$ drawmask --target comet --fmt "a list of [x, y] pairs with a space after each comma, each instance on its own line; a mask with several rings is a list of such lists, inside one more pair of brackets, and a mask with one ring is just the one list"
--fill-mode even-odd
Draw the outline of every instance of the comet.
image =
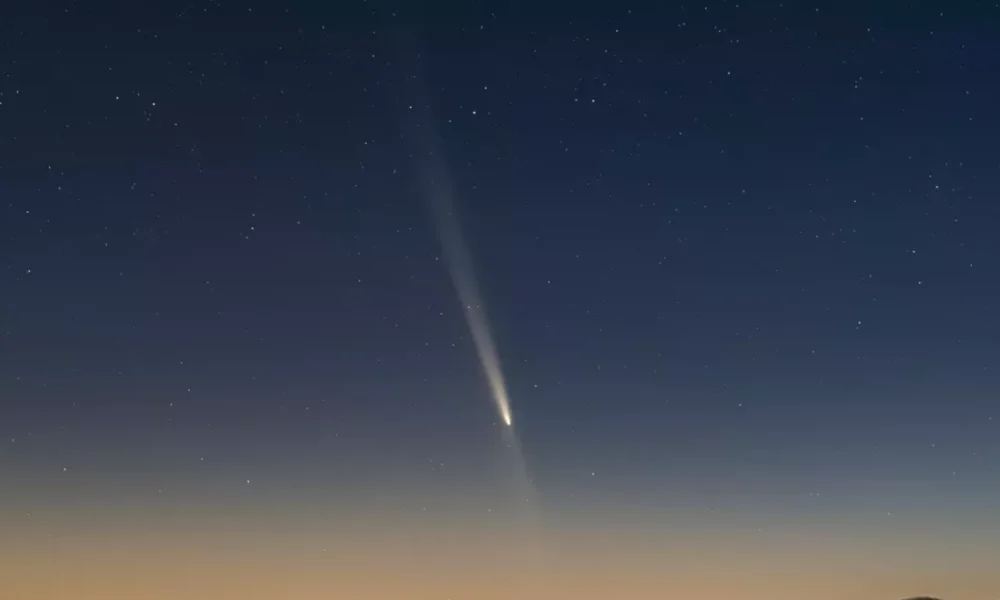
[[[411, 74], [406, 81], [406, 97], [413, 102], [405, 104], [410, 123], [407, 134], [413, 144], [416, 173], [423, 187], [448, 273], [462, 308], [464, 317], [474, 345], [477, 358], [489, 387], [490, 398], [503, 424], [498, 429], [505, 448], [500, 464], [510, 469], [512, 502], [509, 506], [516, 518], [511, 527], [523, 527], [520, 554], [535, 561], [543, 561], [547, 552], [540, 519], [540, 505], [517, 429], [513, 424], [512, 408], [496, 343], [491, 330], [489, 316], [478, 282], [472, 253], [465, 237], [457, 205], [457, 195], [440, 136], [431, 116], [431, 97], [421, 76]], [[412, 52], [409, 57], [419, 56], [419, 52]]]
[[434, 150], [428, 150], [426, 172], [432, 175], [429, 179], [429, 193], [435, 225], [440, 240], [444, 258], [453, 284], [463, 308], [464, 316], [474, 344], [483, 371], [489, 386], [492, 399], [501, 418], [507, 427], [512, 426], [512, 412], [501, 364], [489, 323], [488, 315], [478, 285], [471, 255], [463, 234], [454, 199], [454, 189], [444, 170], [443, 161]]
[[508, 426], [512, 426], [512, 416], [510, 403], [500, 362], [490, 327], [487, 313], [475, 277], [469, 252], [463, 238], [454, 207], [448, 207], [448, 195], [437, 195], [438, 200], [435, 204], [436, 219], [445, 257], [454, 286], [464, 310], [464, 315], [483, 371], [488, 383], [493, 401], [503, 422]]
[[[441, 139], [433, 122], [431, 106], [431, 95], [426, 87], [425, 78], [419, 75], [406, 76], [403, 88], [404, 96], [409, 99], [405, 107], [417, 171], [429, 201], [435, 227], [451, 280], [463, 309], [465, 319], [483, 372], [486, 378], [492, 399], [500, 418], [507, 427], [512, 427], [513, 416], [501, 364], [492, 333], [487, 312], [479, 287], [470, 250], [465, 238], [457, 210], [455, 189]], [[414, 71], [419, 71], [419, 52], [403, 53], [410, 60], [417, 59], [412, 63]]]
[[547, 553], [541, 522], [541, 506], [521, 443], [518, 428], [514, 427], [514, 418], [502, 367], [486, 306], [477, 280], [472, 251], [465, 237], [458, 208], [458, 196], [432, 107], [433, 97], [428, 86], [420, 45], [411, 35], [411, 31], [395, 30], [389, 43], [398, 49], [396, 65], [400, 76], [387, 88], [392, 96], [390, 102], [398, 108], [404, 126], [401, 136], [410, 146], [416, 185], [427, 203], [450, 279], [462, 308], [463, 316], [473, 342], [478, 362], [488, 384], [489, 397], [503, 425], [496, 428], [504, 447], [500, 464], [510, 468], [514, 504], [510, 505], [524, 530], [523, 544], [520, 553], [541, 560]]

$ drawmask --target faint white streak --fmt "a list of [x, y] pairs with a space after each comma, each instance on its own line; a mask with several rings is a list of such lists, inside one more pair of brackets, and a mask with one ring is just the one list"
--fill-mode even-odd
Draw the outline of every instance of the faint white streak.
[[510, 426], [512, 422], [510, 405], [500, 361], [490, 328], [487, 313], [478, 286], [470, 255], [456, 214], [450, 185], [431, 181], [431, 197], [436, 224], [446, 262], [457, 293], [483, 370], [488, 382], [493, 400], [505, 424]]
[[489, 320], [479, 288], [469, 248], [466, 242], [456, 208], [454, 187], [443, 151], [443, 145], [432, 123], [429, 95], [423, 84], [423, 77], [410, 75], [406, 79], [407, 85], [404, 91], [412, 102], [407, 104], [407, 113], [411, 120], [416, 152], [417, 172], [426, 189], [445, 260], [460, 302], [483, 370], [489, 385], [492, 398], [503, 421], [509, 427], [512, 423], [512, 413], [501, 365], [489, 324]]

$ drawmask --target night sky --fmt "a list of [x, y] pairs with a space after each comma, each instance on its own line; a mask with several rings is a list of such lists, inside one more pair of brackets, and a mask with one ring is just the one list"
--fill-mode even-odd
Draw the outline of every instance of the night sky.
[[[894, 598], [922, 594], [973, 600], [1000, 591], [992, 557], [1000, 555], [1000, 202], [1000, 9], [993, 3], [672, 2], [240, 3], [199, 1], [157, 4], [85, 2], [13, 3], [0, 20], [0, 596], [9, 600], [354, 598], [436, 600], [667, 598]], [[432, 208], [448, 189], [475, 276], [514, 414], [509, 428], [495, 407]]]

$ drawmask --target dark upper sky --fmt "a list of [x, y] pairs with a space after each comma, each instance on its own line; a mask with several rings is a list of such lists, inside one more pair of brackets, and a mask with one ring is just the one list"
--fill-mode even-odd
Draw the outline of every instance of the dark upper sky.
[[32, 482], [58, 480], [67, 465], [129, 482], [143, 460], [168, 473], [208, 454], [237, 482], [275, 472], [274, 465], [333, 462], [352, 472], [406, 469], [446, 455], [460, 462], [496, 420], [433, 228], [409, 136], [406, 76], [426, 82], [529, 460], [556, 488], [580, 491], [582, 475], [651, 487], [742, 475], [798, 491], [897, 478], [927, 486], [929, 506], [942, 490], [995, 488], [1000, 460], [996, 413], [1000, 283], [999, 12], [994, 4], [775, 3], [493, 3], [395, 7], [368, 2], [330, 3], [330, 8], [198, 1], [166, 7], [59, 2], [4, 9], [0, 57], [0, 319], [0, 468]]

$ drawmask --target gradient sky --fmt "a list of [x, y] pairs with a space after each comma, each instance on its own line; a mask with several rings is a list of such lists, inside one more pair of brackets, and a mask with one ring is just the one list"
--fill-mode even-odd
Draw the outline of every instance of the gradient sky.
[[[4, 7], [0, 22], [0, 597], [13, 600], [353, 598], [435, 600], [665, 598], [892, 598], [931, 593], [949, 600], [996, 598], [1000, 580], [991, 557], [1000, 555], [1000, 317], [1000, 115], [1000, 11], [995, 4], [819, 2], [503, 3], [238, 3], [210, 0], [149, 7], [93, 1]], [[433, 223], [427, 179], [451, 184], [510, 393], [516, 427], [504, 427], [493, 404]], [[439, 141], [442, 152], [431, 162], [416, 129]]]

